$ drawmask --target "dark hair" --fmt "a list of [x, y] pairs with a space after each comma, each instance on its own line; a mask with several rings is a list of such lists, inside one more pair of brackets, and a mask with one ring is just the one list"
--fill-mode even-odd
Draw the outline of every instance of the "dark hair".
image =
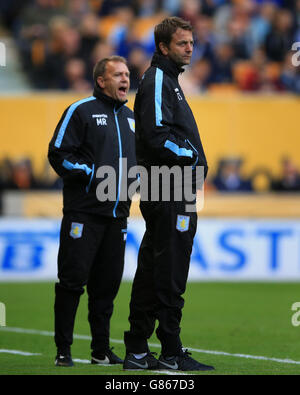
[[155, 26], [154, 32], [154, 36], [155, 40], [156, 50], [161, 54], [160, 48], [159, 47], [159, 43], [163, 42], [168, 48], [172, 39], [172, 35], [175, 33], [178, 28], [180, 28], [184, 30], [193, 31], [193, 28], [190, 22], [178, 17], [169, 17], [165, 19], [161, 22], [161, 23]]
[[106, 66], [108, 62], [121, 62], [127, 65], [127, 62], [125, 58], [120, 56], [114, 55], [113, 56], [107, 57], [102, 59], [95, 64], [93, 71], [93, 79], [95, 84], [97, 84], [97, 78], [104, 75], [106, 70]]

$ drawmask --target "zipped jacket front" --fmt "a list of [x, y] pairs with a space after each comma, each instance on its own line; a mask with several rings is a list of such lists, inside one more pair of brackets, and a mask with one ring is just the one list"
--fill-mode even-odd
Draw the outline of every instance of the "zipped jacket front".
[[[134, 135], [135, 125], [133, 112], [123, 103], [115, 100], [101, 92], [100, 88], [96, 86], [92, 96], [86, 98], [74, 103], [65, 110], [56, 128], [52, 139], [49, 145], [48, 158], [50, 163], [58, 175], [63, 178], [63, 212], [76, 211], [108, 217], [128, 217], [131, 201], [126, 191], [121, 191], [122, 185], [128, 185], [135, 180], [128, 177], [128, 169], [136, 165], [135, 150], [135, 139]], [[108, 167], [114, 171], [106, 174], [104, 166]], [[107, 187], [104, 185], [107, 180]], [[98, 186], [97, 197], [96, 191]]]
[[185, 70], [180, 68], [170, 59], [162, 55], [155, 53], [152, 60], [150, 68], [146, 71], [140, 83], [135, 100], [134, 110], [136, 125], [136, 144], [137, 160], [138, 164], [148, 168], [152, 166], [159, 166], [166, 165], [170, 167], [176, 165], [181, 167], [186, 166], [192, 166], [194, 170], [198, 166], [203, 166], [205, 178], [208, 170], [206, 158], [195, 119], [178, 81], [179, 74]]

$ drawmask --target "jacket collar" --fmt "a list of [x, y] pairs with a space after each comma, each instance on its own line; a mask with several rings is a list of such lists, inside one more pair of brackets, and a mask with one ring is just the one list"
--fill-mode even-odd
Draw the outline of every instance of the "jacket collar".
[[166, 56], [162, 55], [157, 52], [155, 52], [152, 59], [151, 64], [151, 66], [157, 67], [161, 69], [168, 74], [169, 74], [176, 77], [177, 78], [180, 73], [184, 72], [184, 69], [180, 67], [172, 60]]
[[99, 84], [95, 84], [94, 87], [93, 96], [103, 101], [104, 101], [112, 107], [117, 111], [118, 110], [124, 105], [127, 103], [127, 99], [125, 102], [122, 102], [118, 100], [116, 100], [111, 97], [104, 94], [98, 85]]

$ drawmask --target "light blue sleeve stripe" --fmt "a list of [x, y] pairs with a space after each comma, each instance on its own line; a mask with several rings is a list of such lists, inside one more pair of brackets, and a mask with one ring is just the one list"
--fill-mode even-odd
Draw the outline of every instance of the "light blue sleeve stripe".
[[161, 120], [162, 122], [162, 93], [163, 75], [163, 71], [157, 67], [156, 71], [155, 80], [155, 108], [156, 122], [156, 126], [162, 126]]
[[67, 126], [74, 112], [78, 106], [86, 102], [88, 102], [97, 99], [93, 96], [86, 98], [74, 103], [70, 106], [64, 119], [59, 130], [56, 140], [54, 145], [55, 145], [56, 148], [60, 148]]
[[178, 156], [191, 157], [191, 158], [193, 157], [193, 153], [192, 150], [189, 150], [185, 148], [181, 148], [176, 144], [170, 141], [171, 140], [166, 140], [164, 147], [169, 149], [170, 150]]
[[62, 164], [62, 166], [68, 170], [83, 170], [88, 176], [92, 171], [91, 167], [90, 169], [86, 164], [80, 164], [76, 163], [74, 164], [70, 162], [65, 159]]

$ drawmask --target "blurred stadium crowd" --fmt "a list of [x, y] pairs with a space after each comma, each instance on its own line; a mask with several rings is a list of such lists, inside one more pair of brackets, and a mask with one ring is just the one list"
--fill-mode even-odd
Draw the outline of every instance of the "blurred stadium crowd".
[[300, 95], [300, 67], [292, 66], [292, 43], [300, 41], [300, 0], [122, 0], [1, 0], [0, 7], [2, 23], [14, 38], [21, 55], [23, 67], [35, 89], [50, 89], [71, 90], [82, 92], [91, 90], [93, 85], [91, 77], [93, 65], [99, 59], [112, 54], [124, 55], [128, 60], [131, 73], [131, 89], [135, 91], [139, 80], [149, 64], [154, 48], [153, 27], [167, 15], [177, 15], [191, 21], [194, 27], [195, 46], [192, 64], [182, 76], [181, 83], [186, 94], [196, 94], [223, 88], [235, 91], [256, 92], [292, 92]]

